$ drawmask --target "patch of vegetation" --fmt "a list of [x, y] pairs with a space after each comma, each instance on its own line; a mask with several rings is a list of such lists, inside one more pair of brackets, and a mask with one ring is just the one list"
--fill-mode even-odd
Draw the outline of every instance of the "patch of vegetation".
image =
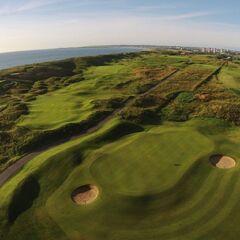
[[188, 103], [192, 102], [195, 98], [194, 94], [191, 92], [182, 92], [184, 93], [180, 93], [176, 99], [178, 101], [184, 103]]
[[[85, 123], [96, 113], [101, 112], [111, 112], [122, 106], [126, 99], [134, 94], [145, 92], [155, 84], [160, 79], [175, 69], [175, 66], [184, 67], [188, 58], [174, 58], [168, 61], [167, 57], [163, 57], [157, 53], [152, 53], [137, 53], [112, 55], [92, 57], [77, 58], [54, 62], [30, 65], [0, 71], [1, 87], [0, 135], [3, 140], [0, 149], [1, 162], [0, 169], [6, 168], [10, 162], [25, 153], [25, 149], [32, 150], [31, 147], [22, 147], [25, 146], [36, 146], [40, 143], [37, 139], [53, 139], [62, 139], [75, 131], [80, 132], [79, 126], [82, 126], [81, 131], [84, 131], [86, 126], [93, 125]], [[120, 85], [124, 86], [124, 82], [130, 82], [130, 86], [118, 88]], [[161, 59], [165, 59], [163, 63]]]

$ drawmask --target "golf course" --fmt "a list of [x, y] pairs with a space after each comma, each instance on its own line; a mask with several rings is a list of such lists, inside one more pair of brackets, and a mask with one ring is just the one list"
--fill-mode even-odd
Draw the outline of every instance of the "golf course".
[[59, 61], [20, 66], [0, 71], [0, 240], [187, 240], [239, 240], [240, 233], [240, 62], [223, 56], [156, 49], [133, 53], [112, 54], [87, 57], [71, 58]]

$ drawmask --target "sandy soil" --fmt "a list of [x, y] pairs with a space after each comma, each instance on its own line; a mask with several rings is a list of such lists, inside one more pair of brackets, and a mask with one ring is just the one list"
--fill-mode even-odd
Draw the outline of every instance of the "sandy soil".
[[83, 186], [82, 186], [73, 191], [71, 196], [73, 201], [77, 204], [80, 205], [84, 205], [89, 204], [95, 201], [97, 198], [99, 194], [99, 191], [97, 187], [93, 185], [85, 185]]
[[228, 156], [220, 155], [215, 155], [210, 158], [210, 162], [211, 162], [213, 166], [218, 167], [216, 168], [227, 169], [234, 168], [236, 165], [236, 161], [232, 158]]

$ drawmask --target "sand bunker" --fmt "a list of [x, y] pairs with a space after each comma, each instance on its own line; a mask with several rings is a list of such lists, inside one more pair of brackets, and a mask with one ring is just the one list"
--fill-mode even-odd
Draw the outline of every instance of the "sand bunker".
[[96, 186], [88, 184], [80, 187], [73, 191], [71, 196], [73, 201], [77, 204], [82, 205], [90, 204], [91, 203], [95, 201], [98, 196], [99, 192], [98, 188]]
[[236, 161], [232, 158], [228, 156], [220, 155], [215, 155], [210, 158], [210, 162], [213, 163], [211, 164], [218, 168], [225, 169], [229, 169], [235, 167], [236, 163]]
[[207, 101], [211, 100], [211, 95], [206, 93], [201, 93], [203, 94], [199, 94], [195, 95], [197, 99], [201, 100], [202, 101]]

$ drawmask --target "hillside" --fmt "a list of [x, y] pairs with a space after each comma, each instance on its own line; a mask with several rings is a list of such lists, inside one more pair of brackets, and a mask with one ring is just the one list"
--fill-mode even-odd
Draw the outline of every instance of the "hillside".
[[0, 195], [4, 197], [0, 198], [0, 239], [9, 240], [47, 239], [126, 240], [188, 239], [223, 240], [227, 234], [229, 240], [236, 240], [240, 233], [238, 228], [240, 205], [237, 200], [240, 196], [238, 190], [239, 185], [240, 135], [240, 62], [218, 58], [213, 55], [181, 54], [177, 52], [155, 51], [67, 59], [67, 60], [23, 66], [0, 71]]

